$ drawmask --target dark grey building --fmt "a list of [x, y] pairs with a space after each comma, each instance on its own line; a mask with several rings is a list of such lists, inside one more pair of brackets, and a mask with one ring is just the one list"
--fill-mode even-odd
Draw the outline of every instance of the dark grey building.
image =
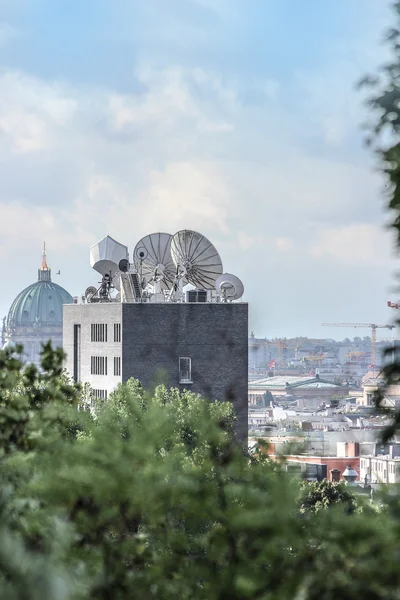
[[238, 435], [243, 439], [247, 439], [248, 417], [247, 387], [248, 383], [248, 304], [240, 302], [191, 302], [181, 303], [171, 302], [161, 303], [141, 302], [123, 303], [114, 301], [68, 305], [64, 305], [63, 332], [63, 347], [67, 354], [67, 369], [75, 380], [90, 383], [97, 396], [104, 398], [115, 389], [118, 382], [125, 382], [132, 377], [139, 379], [145, 389], [162, 381], [172, 387], [191, 390], [209, 400], [229, 401], [233, 403], [238, 419]]

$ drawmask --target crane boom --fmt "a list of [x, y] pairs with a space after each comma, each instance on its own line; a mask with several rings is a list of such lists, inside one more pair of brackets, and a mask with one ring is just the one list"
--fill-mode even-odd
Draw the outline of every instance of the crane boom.
[[322, 326], [337, 327], [367, 328], [371, 328], [371, 363], [374, 368], [376, 364], [376, 330], [379, 328], [395, 329], [395, 325], [382, 325], [363, 323], [323, 323]]
[[380, 328], [385, 328], [392, 329], [396, 326], [394, 325], [381, 325], [366, 323], [323, 323], [322, 326], [337, 327], [342, 327], [363, 328], [369, 328], [373, 329]]

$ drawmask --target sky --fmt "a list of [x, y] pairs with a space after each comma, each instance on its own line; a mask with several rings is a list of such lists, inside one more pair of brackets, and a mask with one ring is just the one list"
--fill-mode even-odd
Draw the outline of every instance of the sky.
[[89, 247], [108, 234], [133, 249], [142, 236], [158, 231], [198, 230], [212, 241], [221, 255], [225, 270], [242, 278], [249, 307], [249, 328], [258, 337], [308, 336], [337, 338], [371, 335], [368, 330], [320, 327], [322, 322], [389, 323], [395, 316], [385, 301], [396, 300], [397, 261], [384, 207], [384, 181], [376, 170], [373, 155], [364, 146], [361, 125], [368, 116], [363, 105], [364, 94], [355, 89], [356, 81], [386, 58], [381, 39], [392, 18], [385, 0], [84, 0], [0, 0], [0, 254], [4, 280], [0, 314], [5, 315], [17, 292], [36, 280], [44, 239], [54, 280], [76, 296], [99, 280], [89, 264]]

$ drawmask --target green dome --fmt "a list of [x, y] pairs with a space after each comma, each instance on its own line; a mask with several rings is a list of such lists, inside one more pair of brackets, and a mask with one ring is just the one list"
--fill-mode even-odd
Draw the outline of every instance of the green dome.
[[7, 329], [12, 330], [16, 327], [46, 327], [51, 326], [62, 327], [63, 313], [63, 304], [71, 304], [73, 301], [72, 296], [62, 287], [50, 281], [39, 281], [24, 289], [15, 299], [10, 308], [7, 319]]
[[38, 271], [38, 281], [24, 289], [14, 300], [9, 311], [6, 324], [6, 329], [10, 332], [19, 327], [56, 327], [61, 328], [63, 319], [63, 304], [69, 304], [73, 303], [73, 298], [65, 289], [51, 281], [51, 269], [47, 266], [45, 250], [44, 249], [42, 264]]

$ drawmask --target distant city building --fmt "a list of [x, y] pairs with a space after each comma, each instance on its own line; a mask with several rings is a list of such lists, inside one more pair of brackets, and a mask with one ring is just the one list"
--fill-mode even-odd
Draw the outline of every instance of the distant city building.
[[362, 457], [360, 463], [360, 477], [362, 481], [368, 484], [400, 484], [400, 444], [396, 443], [392, 444], [387, 444], [375, 443], [372, 454]]
[[[338, 443], [336, 454], [329, 456], [319, 456], [304, 454], [295, 455], [291, 454], [285, 456], [285, 464], [288, 471], [297, 472], [303, 476], [307, 481], [320, 481], [323, 479], [327, 479], [331, 481], [339, 481], [345, 479], [346, 469], [350, 468], [356, 471], [356, 477], [359, 481], [360, 465], [360, 451], [358, 443]], [[281, 460], [282, 456], [280, 453], [276, 453], [277, 449], [274, 444], [269, 444], [271, 445], [260, 448], [262, 453], [267, 453], [273, 460]]]
[[24, 359], [39, 366], [40, 362], [40, 353], [42, 349], [42, 344], [51, 340], [54, 347], [62, 347], [62, 337], [63, 305], [73, 303], [73, 298], [66, 290], [51, 280], [51, 270], [47, 264], [46, 253], [44, 248], [41, 266], [38, 271], [38, 281], [30, 285], [20, 292], [13, 302], [8, 313], [3, 322], [2, 339], [3, 347], [19, 344], [24, 345]]
[[271, 393], [275, 399], [296, 401], [301, 407], [308, 406], [318, 407], [321, 402], [333, 398], [343, 398], [348, 397], [349, 387], [332, 382], [323, 380], [317, 375], [316, 377], [302, 376], [275, 376], [249, 381], [248, 385], [249, 405], [257, 405], [259, 396], [263, 396], [267, 392]]

